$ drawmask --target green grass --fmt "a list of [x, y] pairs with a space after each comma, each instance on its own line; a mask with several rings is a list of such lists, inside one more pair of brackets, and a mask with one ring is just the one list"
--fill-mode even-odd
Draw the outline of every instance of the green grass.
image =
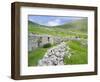
[[37, 65], [39, 60], [42, 58], [43, 58], [44, 55], [47, 50], [47, 48], [37, 48], [36, 50], [29, 52], [28, 53], [28, 66], [36, 66]]
[[[88, 59], [87, 54], [87, 47], [82, 45], [79, 41], [70, 41], [65, 43], [67, 43], [68, 46], [69, 44], [71, 54], [72, 54], [69, 60], [67, 56], [64, 57], [64, 63], [65, 65], [72, 64], [70, 65], [77, 64], [87, 64], [88, 62], [88, 61], [87, 57]], [[28, 53], [28, 66], [37, 66], [39, 60], [42, 59], [45, 54], [45, 52], [50, 48], [45, 48], [39, 47], [41, 48], [37, 48], [36, 50], [29, 52]]]
[[49, 48], [54, 47], [52, 46], [56, 46], [56, 44], [52, 45], [50, 47], [46, 48], [40, 47], [33, 51], [28, 52], [28, 66], [37, 66], [39, 60], [42, 59], [45, 54]]
[[[54, 36], [65, 37], [74, 37], [79, 36], [80, 38], [87, 39], [87, 21], [85, 18], [84, 20], [74, 21], [74, 22], [59, 26], [51, 27], [49, 27], [45, 26], [30, 22], [29, 20], [28, 25], [28, 32], [37, 34], [42, 35], [42, 34], [46, 34]], [[70, 59], [68, 59], [67, 55], [64, 59], [64, 63], [67, 64], [87, 64], [88, 62], [87, 57], [88, 59], [87, 52], [87, 46], [83, 46], [79, 41], [71, 41], [67, 42], [67, 43], [71, 49], [71, 51], [70, 49], [72, 55]], [[28, 66], [35, 66], [37, 65], [39, 60], [44, 56], [46, 51], [47, 51], [48, 48], [37, 48], [36, 50], [29, 52], [28, 53]]]
[[30, 22], [29, 20], [28, 23], [28, 30], [30, 33], [41, 34], [46, 34], [54, 36], [65, 37], [69, 37], [78, 36], [83, 38], [87, 38], [87, 34], [86, 36], [87, 32], [87, 20], [86, 19], [82, 19], [84, 20], [75, 21], [71, 23], [66, 24], [58, 26], [51, 27], [45, 26]]
[[86, 33], [82, 32], [75, 30], [77, 31], [73, 30], [69, 30], [60, 28], [51, 28], [53, 27], [49, 28], [37, 27], [36, 27], [32, 25], [29, 25], [29, 29], [28, 29], [30, 33], [42, 34], [40, 35], [45, 34], [46, 34], [54, 36], [64, 37], [68, 37], [77, 36], [85, 38], [84, 37], [86, 38], [87, 37]]
[[71, 50], [70, 51], [72, 55], [71, 55], [70, 59], [66, 56], [64, 59], [64, 63], [67, 64], [87, 64], [88, 62], [87, 50], [87, 46], [83, 46], [79, 41], [70, 41], [66, 43], [69, 45], [69, 46]]
[[88, 22], [87, 18], [85, 18], [71, 22], [68, 23], [63, 25], [57, 26], [54, 27], [66, 29], [68, 30], [69, 29], [73, 30], [74, 28], [74, 30], [78, 30], [82, 32], [85, 32], [86, 34], [87, 30], [87, 23], [88, 25], [87, 21]]

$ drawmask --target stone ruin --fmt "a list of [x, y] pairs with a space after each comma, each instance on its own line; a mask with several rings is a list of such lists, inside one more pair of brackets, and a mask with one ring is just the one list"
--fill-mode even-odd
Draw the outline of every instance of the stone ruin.
[[60, 44], [61, 42], [65, 42], [71, 40], [80, 40], [80, 38], [71, 37], [69, 38], [66, 37], [66, 38], [61, 37], [57, 36], [45, 35], [47, 34], [41, 35], [30, 33], [28, 35], [28, 51], [31, 51], [37, 49], [35, 48], [41, 47], [46, 44], [48, 43], [53, 44]]
[[64, 65], [64, 58], [66, 55], [69, 59], [71, 55], [69, 51], [71, 49], [67, 46], [66, 45], [63, 41], [62, 43], [61, 43], [58, 45], [52, 48], [48, 49], [43, 58], [39, 60], [38, 65], [39, 66], [48, 66], [52, 65], [50, 66], [60, 65]]
[[30, 33], [29, 32], [28, 39], [28, 51], [30, 51], [34, 50], [39, 47], [41, 47], [46, 44], [48, 43], [53, 44], [53, 40], [52, 36], [48, 35], [41, 35]]

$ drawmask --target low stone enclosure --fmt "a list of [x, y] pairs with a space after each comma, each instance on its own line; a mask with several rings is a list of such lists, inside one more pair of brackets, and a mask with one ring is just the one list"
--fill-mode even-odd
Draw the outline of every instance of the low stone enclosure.
[[41, 47], [46, 44], [48, 43], [53, 44], [53, 38], [49, 35], [42, 35], [34, 34], [30, 33], [28, 36], [28, 51], [31, 51], [39, 47]]
[[59, 65], [64, 65], [64, 58], [66, 55], [69, 59], [71, 55], [72, 54], [68, 51], [71, 49], [67, 46], [66, 46], [65, 42], [64, 42], [60, 43], [60, 44], [49, 49], [48, 49], [43, 58], [39, 60], [38, 65], [39, 66], [49, 66], [52, 65], [50, 66]]
[[30, 33], [29, 32], [28, 39], [28, 51], [30, 51], [34, 50], [39, 47], [41, 47], [46, 44], [48, 43], [53, 44], [60, 44], [61, 42], [65, 42], [71, 40], [80, 40], [80, 38], [73, 37], [71, 38], [64, 38], [56, 36], [47, 35], [45, 34], [46, 35], [41, 35]]

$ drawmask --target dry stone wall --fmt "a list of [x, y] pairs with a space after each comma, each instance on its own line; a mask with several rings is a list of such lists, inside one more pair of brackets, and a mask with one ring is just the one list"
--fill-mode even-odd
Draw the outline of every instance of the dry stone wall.
[[65, 42], [63, 42], [58, 45], [54, 47], [49, 49], [45, 54], [43, 58], [38, 62], [38, 66], [44, 66], [57, 65], [64, 65], [64, 57], [67, 56], [68, 56], [69, 59], [71, 55], [69, 51], [71, 49], [67, 46], [66, 46]]

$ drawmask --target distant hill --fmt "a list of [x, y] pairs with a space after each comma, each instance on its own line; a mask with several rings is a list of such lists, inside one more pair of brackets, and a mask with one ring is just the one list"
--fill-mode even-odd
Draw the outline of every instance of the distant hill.
[[40, 34], [47, 34], [55, 36], [59, 36], [63, 37], [70, 36], [76, 36], [74, 35], [79, 36], [85, 36], [83, 37], [87, 36], [87, 22], [88, 22], [86, 18], [82, 19], [70, 22], [62, 25], [56, 26], [48, 26], [42, 25], [29, 21], [28, 22], [28, 31], [33, 33]]
[[33, 26], [42, 27], [47, 27], [49, 26], [41, 25], [39, 24], [28, 20], [28, 24]]
[[58, 26], [56, 26], [54, 27], [65, 29], [70, 29], [79, 30], [83, 32], [87, 32], [87, 22], [88, 22], [86, 18], [85, 18], [83, 19], [82, 19], [70, 22], [66, 24]]
[[40, 27], [47, 27], [50, 28], [48, 27], [55, 28], [53, 27], [57, 28], [68, 29], [74, 29], [86, 32], [87, 30], [87, 22], [88, 22], [86, 18], [82, 19], [70, 22], [62, 25], [56, 26], [48, 26], [42, 25], [29, 21], [28, 22], [30, 25]]

